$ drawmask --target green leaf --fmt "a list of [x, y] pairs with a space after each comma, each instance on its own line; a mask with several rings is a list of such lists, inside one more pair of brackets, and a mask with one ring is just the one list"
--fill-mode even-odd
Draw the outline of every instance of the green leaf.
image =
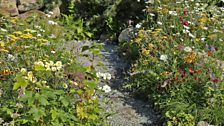
[[88, 87], [92, 89], [96, 88], [96, 85], [94, 81], [88, 80], [84, 80], [83, 83], [88, 86]]
[[52, 119], [53, 120], [54, 120], [58, 117], [58, 113], [56, 109], [54, 109], [50, 111]]
[[61, 96], [59, 99], [66, 108], [68, 106], [70, 101], [69, 98], [70, 97], [65, 97]]
[[14, 83], [13, 90], [16, 90], [20, 87], [25, 87], [23, 88], [27, 87], [28, 83], [26, 79], [25, 81], [24, 77], [23, 79], [22, 76], [17, 76], [16, 78], [16, 82]]
[[29, 112], [29, 113], [33, 115], [34, 120], [37, 122], [41, 119], [40, 118], [46, 115], [43, 108], [37, 108], [36, 106], [32, 106], [32, 107]]

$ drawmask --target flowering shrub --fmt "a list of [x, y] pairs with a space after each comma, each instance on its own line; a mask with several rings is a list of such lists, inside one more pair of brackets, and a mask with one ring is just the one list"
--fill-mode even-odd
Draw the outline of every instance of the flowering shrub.
[[[60, 22], [36, 17], [32, 17], [32, 20], [24, 21], [17, 18], [9, 18], [1, 17], [0, 20], [0, 83], [0, 125], [39, 125], [56, 126], [69, 125], [74, 126], [81, 125], [79, 126], [88, 125], [103, 125], [104, 114], [103, 109], [99, 107], [98, 98], [94, 95], [97, 91], [96, 83], [98, 79], [93, 70], [87, 67], [84, 67], [78, 64], [75, 59], [75, 55], [63, 48], [63, 44], [64, 34], [62, 34], [66, 29], [59, 25]], [[109, 87], [104, 87], [105, 91], [109, 91]]]
[[[149, 5], [144, 9], [149, 18], [143, 21], [141, 27], [136, 27], [136, 33], [134, 38], [129, 42], [122, 43], [121, 50], [129, 53], [129, 55], [137, 55], [137, 59], [132, 63], [130, 81], [124, 86], [140, 94], [146, 94], [150, 99], [154, 101], [155, 105], [161, 109], [167, 125], [187, 125], [192, 126], [199, 121], [203, 120], [213, 124], [220, 125], [224, 124], [222, 113], [224, 112], [224, 105], [221, 99], [224, 99], [223, 88], [223, 39], [224, 41], [223, 30], [224, 23], [223, 16], [223, 7], [216, 6], [217, 1], [202, 1], [198, 0], [190, 1], [177, 0], [171, 1], [164, 0], [154, 1], [149, 1], [145, 2]], [[133, 52], [132, 48], [138, 49]]]

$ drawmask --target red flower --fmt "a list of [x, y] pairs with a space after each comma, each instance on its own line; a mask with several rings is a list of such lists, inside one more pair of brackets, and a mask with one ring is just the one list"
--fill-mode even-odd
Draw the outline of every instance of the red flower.
[[202, 79], [198, 77], [194, 77], [194, 80], [199, 81]]
[[219, 80], [217, 79], [213, 79], [212, 82], [214, 83], [218, 83]]
[[193, 68], [189, 68], [190, 71], [193, 71]]
[[183, 25], [186, 26], [188, 26], [188, 24], [189, 26], [188, 21], [184, 21]]
[[174, 78], [177, 80], [178, 80], [179, 76], [178, 75]]

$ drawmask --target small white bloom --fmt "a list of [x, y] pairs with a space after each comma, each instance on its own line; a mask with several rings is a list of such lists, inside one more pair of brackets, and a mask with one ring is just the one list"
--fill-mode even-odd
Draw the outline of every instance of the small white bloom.
[[195, 36], [191, 33], [189, 33], [189, 35], [190, 37], [195, 38]]
[[97, 72], [96, 75], [99, 79], [102, 75], [102, 73], [101, 72]]
[[53, 50], [50, 52], [53, 54], [57, 53]]
[[49, 65], [52, 66], [54, 65], [54, 62], [53, 61], [49, 61]]
[[189, 27], [184, 25], [184, 28], [188, 30], [189, 29], [191, 29]]
[[149, 13], [151, 17], [152, 15], [152, 17], [156, 15], [153, 13]]
[[175, 11], [169, 11], [169, 14], [175, 16], [177, 15], [177, 12]]
[[191, 48], [187, 46], [187, 47], [184, 48], [184, 51], [187, 52], [191, 52], [193, 50]]
[[172, 28], [175, 28], [175, 26], [173, 25], [169, 26]]
[[109, 80], [112, 78], [110, 73], [105, 73], [106, 79]]
[[160, 60], [165, 61], [167, 61], [168, 57], [167, 55], [161, 55], [160, 58]]
[[49, 19], [48, 24], [53, 25], [57, 25], [57, 22], [55, 22], [51, 20], [50, 21]]
[[52, 67], [51, 70], [54, 71], [52, 72], [57, 71], [57, 67]]
[[28, 78], [32, 78], [33, 76], [32, 70], [31, 72], [30, 70], [27, 74]]
[[42, 35], [41, 34], [37, 34], [37, 37], [41, 37]]
[[51, 16], [50, 14], [46, 14], [46, 15], [49, 19]]
[[107, 85], [104, 85], [102, 89], [105, 93], [109, 93], [111, 91], [111, 87]]
[[0, 28], [1, 31], [6, 32], [7, 32], [7, 30], [3, 28]]
[[139, 24], [138, 24], [134, 27], [139, 28], [142, 26]]
[[205, 41], [205, 38], [201, 38], [201, 41]]
[[66, 90], [68, 87], [69, 86], [65, 83], [64, 82], [63, 86]]
[[24, 68], [20, 68], [22, 69], [20, 70], [22, 73], [26, 73], [28, 71]]
[[8, 60], [13, 61], [15, 60], [15, 57], [13, 55], [9, 54], [8, 55]]
[[157, 24], [162, 25], [163, 23], [159, 21], [158, 20]]

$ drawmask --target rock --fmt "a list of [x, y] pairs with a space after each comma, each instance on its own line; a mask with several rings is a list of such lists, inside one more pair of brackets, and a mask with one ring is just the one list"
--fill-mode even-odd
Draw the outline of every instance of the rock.
[[53, 14], [51, 14], [51, 17], [56, 18], [56, 17], [60, 17], [60, 9], [58, 5], [57, 6], [53, 8], [53, 11], [52, 9]]
[[201, 121], [197, 123], [197, 126], [213, 126], [215, 125], [210, 125], [206, 122], [205, 121]]
[[122, 42], [126, 41], [130, 41], [131, 39], [134, 35], [134, 29], [132, 26], [131, 28], [127, 28], [123, 30], [120, 34], [118, 38], [119, 43]]
[[0, 14], [2, 15], [4, 15], [7, 16], [5, 15], [10, 16], [15, 16], [19, 14], [18, 12], [16, 0], [1, 0], [0, 3]]
[[42, 3], [38, 2], [38, 0], [18, 0], [18, 8], [19, 12], [25, 12], [31, 10], [36, 10], [40, 9], [45, 5]]
[[33, 10], [26, 12], [17, 16], [22, 19], [27, 19], [28, 17], [35, 16], [46, 18], [46, 14], [44, 12], [37, 10]]

